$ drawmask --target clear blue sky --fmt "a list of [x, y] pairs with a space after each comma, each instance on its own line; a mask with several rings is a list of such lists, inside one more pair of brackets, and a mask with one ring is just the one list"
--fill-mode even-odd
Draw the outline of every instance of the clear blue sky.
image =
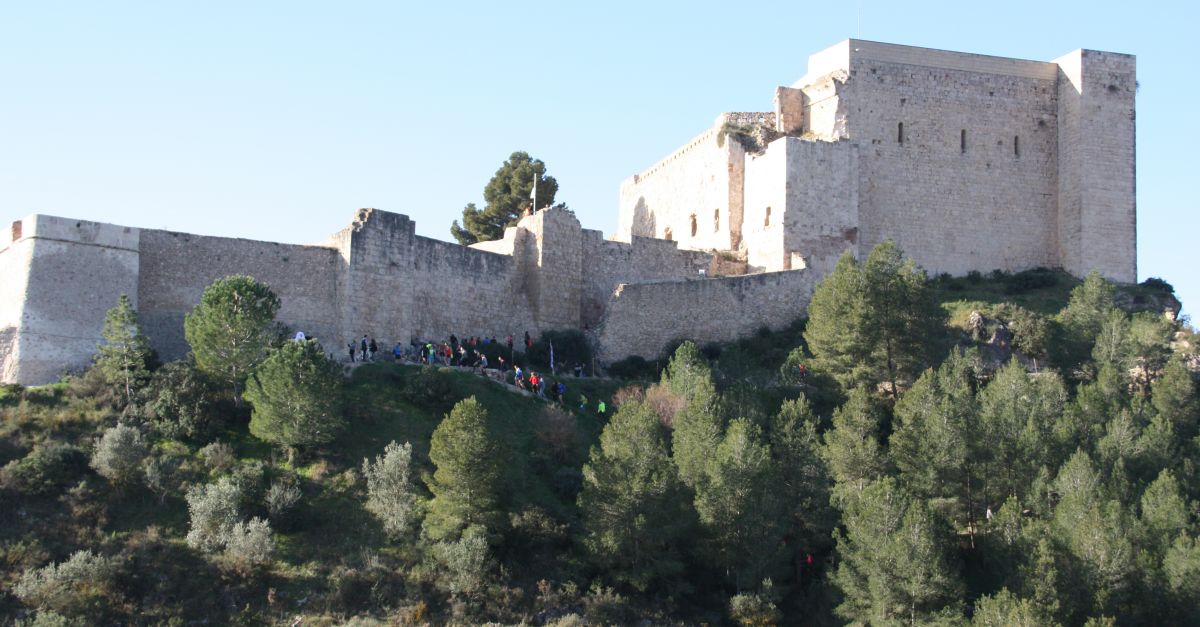
[[37, 212], [151, 228], [299, 243], [318, 241], [347, 224], [358, 206], [408, 213], [421, 234], [449, 240], [448, 227], [468, 201], [481, 203], [481, 187], [510, 152], [523, 149], [544, 160], [560, 184], [559, 199], [570, 204], [586, 227], [615, 230], [618, 185], [706, 128], [721, 111], [769, 110], [775, 85], [789, 85], [804, 74], [808, 55], [848, 37], [1048, 61], [1079, 47], [1130, 53], [1138, 56], [1137, 143], [1139, 278], [1158, 275], [1174, 284], [1191, 311], [1200, 304], [1200, 277], [1193, 272], [1197, 226], [1196, 159], [1200, 94], [1195, 46], [1200, 15], [1195, 3], [1013, 2], [679, 2], [497, 3], [293, 2], [0, 2], [0, 222]]

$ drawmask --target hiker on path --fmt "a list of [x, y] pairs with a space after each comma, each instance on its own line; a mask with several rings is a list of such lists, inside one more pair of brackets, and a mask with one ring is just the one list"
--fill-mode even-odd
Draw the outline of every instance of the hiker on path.
[[355, 363], [355, 355], [356, 351], [354, 343], [351, 341], [348, 345], [349, 358], [351, 363]]

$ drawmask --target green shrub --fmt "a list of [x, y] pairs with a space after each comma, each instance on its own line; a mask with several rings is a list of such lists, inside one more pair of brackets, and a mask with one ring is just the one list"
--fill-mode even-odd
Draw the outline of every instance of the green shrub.
[[259, 518], [255, 518], [247, 522], [237, 522], [230, 529], [226, 538], [223, 560], [233, 571], [245, 576], [270, 563], [275, 546], [271, 527], [267, 521]]
[[634, 355], [610, 364], [606, 369], [608, 376], [624, 379], [649, 380], [657, 379], [660, 370], [656, 363], [649, 362], [642, 357]]
[[42, 568], [26, 570], [11, 591], [25, 604], [41, 610], [47, 610], [69, 616], [94, 613], [111, 592], [112, 583], [118, 569], [115, 561], [88, 551], [78, 551], [67, 560], [59, 564], [52, 563]]
[[550, 345], [553, 344], [556, 370], [568, 370], [576, 364], [590, 364], [592, 359], [592, 351], [586, 337], [582, 331], [572, 329], [570, 330], [553, 330], [543, 332], [539, 340], [535, 341], [525, 355], [527, 366], [538, 368], [548, 368], [550, 359]]
[[151, 382], [148, 409], [156, 429], [163, 435], [169, 438], [204, 442], [223, 427], [225, 421], [218, 402], [219, 392], [209, 377], [200, 371], [189, 361], [176, 361], [167, 364], [155, 373]]
[[438, 412], [443, 413], [450, 410], [458, 400], [453, 377], [449, 371], [445, 371], [433, 366], [422, 366], [417, 373], [406, 381], [403, 392], [403, 396], [415, 405], [431, 408]]
[[383, 525], [385, 533], [394, 540], [402, 538], [414, 529], [420, 518], [421, 504], [416, 492], [416, 475], [413, 469], [411, 443], [401, 445], [392, 440], [385, 449], [383, 455], [376, 457], [374, 463], [364, 458], [362, 472], [366, 480], [368, 494], [366, 509], [377, 517]]
[[206, 552], [215, 552], [225, 546], [235, 525], [239, 522], [238, 517], [239, 506], [242, 496], [240, 488], [231, 478], [223, 477], [215, 483], [195, 486], [189, 490], [186, 497], [191, 521], [191, 526], [187, 536], [188, 545]]
[[87, 459], [85, 454], [75, 446], [57, 440], [50, 440], [37, 445], [23, 458], [11, 462], [0, 470], [0, 483], [20, 492], [28, 494], [48, 494], [61, 491], [65, 487], [74, 483], [87, 469]]
[[115, 486], [122, 487], [131, 482], [138, 474], [142, 464], [148, 453], [148, 448], [139, 429], [126, 425], [120, 424], [105, 431], [98, 442], [90, 463], [97, 473], [109, 480]]
[[1042, 267], [1026, 270], [1004, 278], [1004, 291], [1009, 294], [1019, 294], [1038, 289], [1042, 289], [1059, 285], [1061, 278], [1059, 272]]

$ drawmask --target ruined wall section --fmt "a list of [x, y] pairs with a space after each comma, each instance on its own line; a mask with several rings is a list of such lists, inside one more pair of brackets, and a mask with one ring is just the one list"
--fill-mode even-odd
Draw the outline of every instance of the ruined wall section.
[[671, 279], [684, 279], [697, 277], [712, 264], [712, 254], [702, 251], [680, 250], [676, 243], [664, 240], [635, 236], [630, 243], [604, 239], [602, 233], [596, 230], [582, 230], [581, 255], [583, 262], [581, 270], [580, 317], [582, 328], [592, 330], [598, 325], [615, 287], [621, 283], [633, 283]]
[[654, 237], [676, 241], [684, 248], [701, 249], [731, 249], [734, 245], [734, 225], [740, 225], [741, 203], [741, 190], [745, 150], [738, 141], [730, 141], [720, 130], [725, 118], [718, 117], [717, 124], [647, 170], [622, 182], [620, 193], [617, 239], [629, 242], [632, 236]]
[[848, 82], [841, 88], [848, 106], [847, 129], [852, 140], [859, 145], [860, 255], [889, 237], [929, 272], [959, 274], [992, 268], [1011, 270], [1060, 265], [1057, 240], [1057, 65], [854, 41]]
[[0, 251], [0, 273], [4, 302], [0, 309], [0, 371], [4, 381], [26, 384], [44, 384], [54, 381], [66, 370], [82, 369], [89, 365], [102, 338], [101, 333], [107, 310], [114, 306], [120, 294], [127, 294], [134, 308], [138, 307], [139, 229], [42, 215], [32, 215], [11, 226], [7, 235], [8, 242]]
[[658, 356], [670, 342], [681, 339], [690, 339], [701, 344], [718, 341], [730, 341], [751, 334], [764, 326], [778, 330], [805, 313], [815, 282], [814, 274], [807, 271], [787, 271], [731, 277], [682, 280], [619, 285], [610, 299], [605, 316], [595, 334], [601, 349], [599, 357], [603, 362], [610, 362], [632, 354], [651, 359]]
[[532, 239], [523, 227], [513, 230], [517, 254], [504, 255], [415, 235], [415, 224], [406, 216], [370, 209], [360, 210], [351, 231], [345, 314], [346, 342], [368, 333], [386, 347], [400, 341], [405, 347], [413, 340], [442, 340], [451, 335], [504, 337], [507, 333], [537, 332], [540, 328], [531, 305], [529, 288], [530, 272], [536, 273], [537, 263], [528, 264]]
[[159, 230], [142, 230], [139, 247], [141, 270], [137, 288], [140, 323], [162, 360], [182, 358], [190, 350], [184, 335], [183, 319], [199, 302], [205, 288], [217, 280], [232, 275], [247, 275], [270, 286], [282, 303], [276, 319], [293, 330], [301, 330], [316, 338], [331, 352], [339, 351], [340, 335], [337, 278], [342, 264], [336, 248], [294, 245], [233, 238], [205, 236]]
[[769, 271], [809, 268], [822, 275], [831, 270], [842, 253], [848, 250], [858, 255], [858, 147], [849, 141], [832, 142], [786, 137], [772, 142], [763, 156], [749, 159], [747, 164], [746, 235], [749, 262], [752, 267]]
[[1095, 269], [1110, 280], [1136, 282], [1135, 116], [1136, 59], [1129, 55], [1083, 50], [1077, 50], [1057, 60], [1058, 68], [1058, 241], [1064, 269], [1080, 277]]

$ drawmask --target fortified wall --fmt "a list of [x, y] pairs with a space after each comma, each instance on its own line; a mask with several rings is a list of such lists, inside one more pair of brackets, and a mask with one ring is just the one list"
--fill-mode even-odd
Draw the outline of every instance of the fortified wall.
[[[1052, 61], [1030, 61], [848, 39], [810, 57], [807, 74], [791, 86], [775, 88], [772, 114], [722, 114], [712, 127], [663, 160], [621, 184], [618, 238], [649, 236], [672, 239], [685, 248], [728, 248], [743, 256], [754, 270], [811, 268], [823, 274], [845, 250], [862, 257], [876, 245], [890, 238], [931, 273], [1060, 267], [1078, 276], [1096, 270], [1113, 281], [1136, 281], [1135, 126], [1136, 69], [1134, 56], [1080, 49]], [[709, 218], [718, 214], [739, 222], [727, 225]], [[766, 141], [743, 141], [750, 135]]]
[[889, 238], [930, 273], [1060, 267], [1080, 277], [1093, 270], [1121, 283], [1136, 281], [1135, 126], [1136, 59], [1128, 55], [1079, 49], [1051, 62], [1011, 59], [848, 39], [810, 57], [806, 74], [793, 85], [774, 88], [773, 111], [722, 113], [709, 129], [620, 187], [618, 229], [612, 240], [582, 226], [569, 211], [554, 208], [525, 217], [498, 240], [465, 247], [419, 236], [408, 216], [370, 209], [360, 209], [349, 226], [317, 245], [302, 246], [150, 230], [37, 215], [15, 222], [0, 237], [0, 377], [4, 382], [47, 383], [66, 369], [85, 367], [99, 342], [105, 312], [124, 293], [132, 299], [152, 344], [165, 360], [186, 354], [182, 320], [214, 279], [243, 273], [269, 284], [281, 298], [280, 322], [316, 337], [335, 355], [365, 333], [389, 345], [457, 335], [504, 336], [555, 329], [583, 329], [605, 362], [631, 355], [654, 357], [672, 340], [729, 341], [765, 327], [780, 328], [803, 314], [815, 284], [845, 251], [860, 257]]
[[[625, 329], [635, 328], [651, 314], [666, 319], [675, 314], [672, 295], [632, 308], [622, 285], [654, 282], [650, 290], [695, 290], [709, 282], [698, 279], [713, 266], [710, 253], [679, 249], [674, 242], [638, 237], [629, 242], [603, 240], [600, 231], [582, 229], [572, 213], [559, 209], [540, 211], [507, 230], [504, 239], [467, 247], [415, 235], [415, 224], [404, 215], [363, 208], [349, 226], [316, 246], [294, 245], [134, 228], [35, 214], [12, 224], [0, 246], [0, 368], [3, 381], [34, 385], [51, 382], [67, 370], [86, 367], [100, 342], [105, 313], [122, 293], [129, 296], [155, 351], [164, 359], [181, 358], [187, 351], [182, 321], [212, 281], [234, 274], [247, 274], [271, 286], [281, 299], [279, 322], [318, 338], [330, 353], [340, 356], [346, 343], [369, 334], [388, 347], [397, 342], [444, 339], [451, 334], [504, 337], [567, 328], [585, 329], [599, 342], [603, 359], [617, 359], [629, 354], [656, 355], [666, 343], [678, 337], [718, 339], [750, 331], [768, 323], [760, 314], [739, 326], [731, 314], [729, 300], [694, 299], [694, 320], [643, 328], [634, 342], [616, 341]], [[744, 288], [739, 303], [778, 313], [780, 325], [796, 318], [764, 305], [779, 296]]]

